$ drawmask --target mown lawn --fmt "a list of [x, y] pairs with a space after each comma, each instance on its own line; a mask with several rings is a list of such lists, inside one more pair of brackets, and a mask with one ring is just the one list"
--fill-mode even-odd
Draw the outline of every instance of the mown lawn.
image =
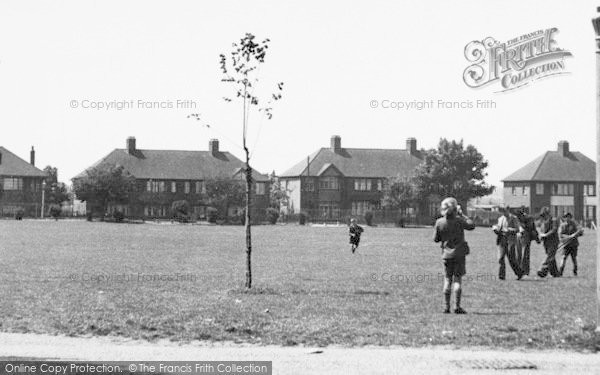
[[[426, 345], [447, 344], [501, 347], [562, 348], [596, 350], [600, 342], [594, 335], [596, 306], [595, 283], [595, 233], [590, 231], [582, 238], [579, 256], [579, 278], [571, 277], [571, 263], [564, 278], [537, 280], [534, 276], [520, 282], [508, 271], [508, 281], [497, 280], [496, 250], [492, 230], [479, 228], [467, 236], [472, 250], [468, 259], [463, 298], [467, 315], [442, 315], [440, 250], [431, 240], [431, 229], [367, 228], [357, 254], [350, 254], [346, 228], [302, 227], [298, 225], [254, 227], [254, 290], [248, 293], [243, 290], [245, 256], [243, 228], [181, 225], [137, 225], [59, 221], [0, 221], [0, 330], [7, 332], [29, 332], [74, 335], [114, 335], [151, 340], [165, 338], [179, 341], [202, 340], [291, 345]], [[533, 244], [532, 268], [536, 269], [543, 260], [543, 247]], [[147, 280], [158, 275], [172, 280]]]

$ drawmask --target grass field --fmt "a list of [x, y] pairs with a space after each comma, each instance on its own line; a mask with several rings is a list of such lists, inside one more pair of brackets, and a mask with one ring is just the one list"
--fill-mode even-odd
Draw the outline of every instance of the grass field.
[[[442, 314], [440, 249], [431, 242], [431, 229], [366, 228], [358, 253], [352, 255], [347, 244], [347, 229], [297, 226], [262, 226], [254, 228], [254, 290], [248, 293], [242, 288], [244, 276], [244, 233], [242, 227], [218, 227], [179, 225], [136, 225], [59, 221], [0, 221], [0, 330], [8, 332], [29, 332], [74, 335], [115, 335], [152, 340], [162, 338], [179, 341], [202, 340], [291, 345], [426, 345], [447, 344], [501, 347], [560, 348], [596, 350], [600, 342], [594, 335], [596, 306], [595, 287], [595, 232], [588, 232], [582, 239], [579, 253], [580, 277], [572, 278], [570, 262], [563, 278], [538, 280], [534, 277], [518, 282], [508, 269], [508, 280], [498, 281], [495, 243], [492, 230], [480, 228], [467, 235], [472, 251], [467, 260], [467, 276], [464, 283], [463, 306], [470, 313], [464, 316]], [[532, 269], [539, 267], [543, 258], [543, 247], [533, 244]]]

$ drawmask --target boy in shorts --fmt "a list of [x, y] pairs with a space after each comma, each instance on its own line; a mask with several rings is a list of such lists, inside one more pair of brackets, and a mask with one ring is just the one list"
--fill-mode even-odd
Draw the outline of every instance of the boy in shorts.
[[469, 248], [464, 236], [464, 230], [473, 230], [475, 227], [472, 220], [465, 216], [462, 211], [455, 198], [450, 197], [443, 200], [441, 206], [441, 211], [442, 217], [436, 221], [434, 229], [434, 242], [441, 243], [442, 255], [445, 271], [443, 291], [445, 299], [445, 306], [444, 313], [450, 313], [451, 291], [451, 284], [455, 294], [455, 299], [456, 307], [454, 311], [457, 314], [465, 314], [466, 312], [461, 306], [461, 297], [462, 291], [461, 280], [462, 276], [466, 274], [465, 260], [466, 256], [469, 252]]

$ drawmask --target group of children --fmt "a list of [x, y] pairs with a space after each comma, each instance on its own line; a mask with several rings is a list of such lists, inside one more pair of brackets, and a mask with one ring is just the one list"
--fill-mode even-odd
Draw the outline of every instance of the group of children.
[[[542, 209], [537, 220], [527, 214], [523, 208], [514, 214], [508, 207], [502, 209], [502, 215], [492, 229], [497, 236], [496, 243], [498, 248], [499, 280], [506, 280], [505, 258], [508, 258], [509, 263], [518, 280], [530, 274], [530, 256], [531, 242], [543, 243], [546, 257], [537, 275], [542, 279], [549, 274], [556, 278], [563, 275], [568, 258], [571, 258], [573, 265], [573, 275], [577, 276], [577, 267], [578, 237], [583, 236], [583, 230], [573, 218], [571, 213], [565, 213], [560, 221], [552, 216], [548, 207]], [[449, 197], [442, 201], [440, 209], [441, 217], [435, 222], [433, 242], [440, 243], [444, 268], [444, 282], [443, 291], [445, 304], [444, 313], [450, 313], [451, 295], [453, 290], [455, 295], [455, 314], [463, 314], [467, 313], [461, 306], [462, 278], [466, 273], [466, 256], [470, 251], [468, 243], [465, 239], [464, 230], [473, 230], [475, 226], [472, 220], [466, 216], [455, 198]], [[352, 218], [349, 228], [351, 250], [354, 254], [359, 245], [364, 229]], [[557, 266], [556, 259], [557, 254], [562, 254], [561, 266]]]
[[[571, 213], [566, 213], [561, 217], [560, 221], [552, 216], [548, 207], [542, 209], [536, 222], [524, 209], [519, 210], [516, 215], [512, 214], [510, 208], [506, 207], [493, 229], [497, 236], [499, 271], [500, 280], [505, 280], [505, 257], [508, 258], [511, 268], [519, 280], [530, 273], [529, 265], [530, 261], [530, 248], [532, 240], [543, 244], [546, 253], [546, 257], [537, 275], [543, 279], [549, 274], [556, 278], [563, 275], [568, 258], [570, 257], [573, 263], [573, 275], [577, 276], [577, 266], [578, 238], [583, 234], [583, 230], [573, 218]], [[561, 266], [557, 266], [556, 257], [558, 253], [562, 255]]]

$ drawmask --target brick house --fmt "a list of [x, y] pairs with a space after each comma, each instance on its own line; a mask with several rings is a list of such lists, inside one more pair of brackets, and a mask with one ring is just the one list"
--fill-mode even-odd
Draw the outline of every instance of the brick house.
[[525, 206], [531, 213], [538, 213], [542, 207], [548, 206], [554, 216], [559, 216], [566, 212], [571, 212], [576, 220], [588, 223], [596, 220], [596, 201], [595, 162], [578, 151], [570, 151], [568, 141], [560, 141], [556, 151], [547, 151], [503, 180], [503, 188], [504, 204], [513, 207]]
[[[219, 150], [219, 141], [215, 139], [209, 140], [209, 151], [154, 150], [137, 149], [135, 137], [129, 137], [126, 141], [126, 148], [114, 150], [93, 166], [105, 164], [123, 166], [136, 180], [136, 190], [127, 205], [109, 205], [108, 213], [119, 210], [129, 217], [171, 218], [171, 206], [174, 201], [185, 200], [190, 204], [194, 217], [205, 218], [207, 205], [204, 201], [205, 181], [209, 179], [233, 179], [245, 184], [244, 162], [228, 152]], [[261, 218], [269, 204], [269, 177], [254, 170], [255, 188], [253, 198], [253, 216]], [[241, 207], [230, 207], [227, 215], [235, 215]], [[85, 171], [76, 176], [73, 180], [85, 176]]]
[[22, 210], [25, 216], [36, 217], [40, 216], [42, 204], [42, 184], [47, 174], [35, 166], [35, 151], [33, 147], [30, 152], [30, 162], [25, 161], [5, 148], [0, 146], [0, 215], [5, 216], [14, 216], [16, 212]]
[[[285, 209], [288, 214], [308, 213], [311, 218], [326, 220], [339, 220], [351, 216], [362, 217], [366, 211], [381, 212], [381, 202], [386, 179], [401, 176], [409, 177], [422, 161], [422, 154], [417, 148], [417, 140], [409, 137], [406, 141], [406, 149], [377, 149], [343, 148], [340, 135], [331, 136], [330, 147], [321, 148], [279, 176], [282, 186], [288, 190], [289, 198]], [[426, 217], [433, 216], [437, 210], [437, 202], [427, 203], [421, 211]], [[417, 208], [409, 208], [405, 215], [417, 217]]]

